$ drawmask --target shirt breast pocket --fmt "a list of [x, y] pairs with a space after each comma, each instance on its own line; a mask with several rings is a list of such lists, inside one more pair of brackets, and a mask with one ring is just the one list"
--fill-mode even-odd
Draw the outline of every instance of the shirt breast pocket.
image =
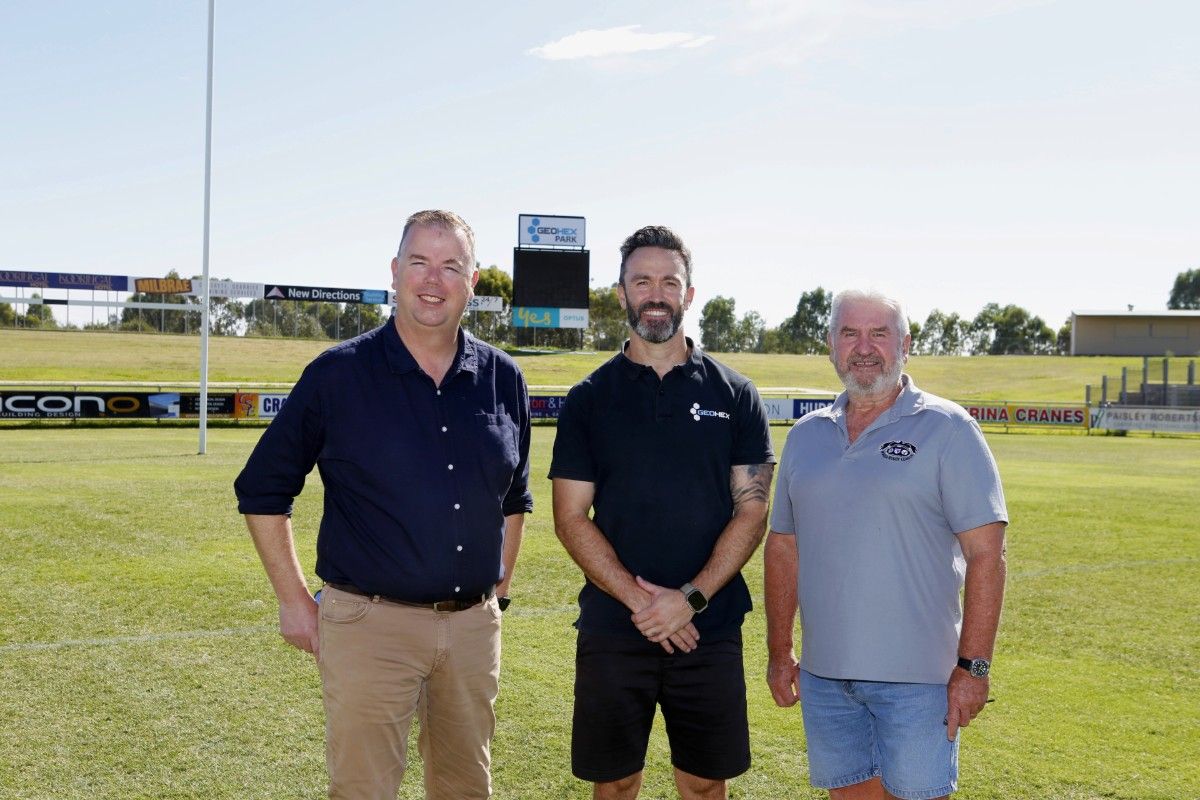
[[507, 486], [519, 461], [518, 426], [510, 417], [500, 414], [480, 413], [476, 415], [478, 432], [477, 445], [481, 464], [486, 474], [498, 480], [502, 485]]

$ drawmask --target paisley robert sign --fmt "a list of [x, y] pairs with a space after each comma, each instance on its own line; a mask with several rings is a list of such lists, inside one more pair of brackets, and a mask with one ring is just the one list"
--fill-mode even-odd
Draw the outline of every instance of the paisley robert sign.
[[1200, 409], [1172, 407], [1111, 406], [1096, 409], [1093, 427], [1111, 430], [1170, 432], [1175, 433], [1200, 433]]
[[180, 395], [175, 393], [113, 392], [31, 392], [19, 391], [0, 393], [0, 419], [99, 419], [175, 418], [179, 416]]

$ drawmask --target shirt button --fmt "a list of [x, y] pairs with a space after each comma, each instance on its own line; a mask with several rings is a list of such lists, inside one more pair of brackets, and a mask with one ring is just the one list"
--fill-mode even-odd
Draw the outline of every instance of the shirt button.
[[438, 389], [437, 388], [436, 393], [439, 397], [442, 394], [440, 389]]
[[454, 469], [454, 465], [453, 464], [449, 464], [448, 467], [449, 470], [453, 470]]
[[459, 503], [455, 503], [454, 506], [453, 506], [455, 510], [459, 510], [460, 509], [460, 505]]
[[460, 588], [461, 587], [457, 586], [453, 589], [456, 593], [460, 592]]
[[456, 548], [457, 551], [461, 552], [463, 549], [462, 545], [458, 545]]
[[441, 429], [442, 432], [445, 432], [449, 429], [445, 426], [442, 426]]

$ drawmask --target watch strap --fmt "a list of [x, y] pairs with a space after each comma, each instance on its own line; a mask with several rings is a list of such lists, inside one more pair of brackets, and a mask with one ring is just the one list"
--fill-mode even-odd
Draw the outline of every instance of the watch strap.
[[989, 674], [991, 662], [987, 659], [969, 659], [959, 656], [957, 659], [957, 666], [968, 672], [971, 676], [979, 678], [985, 677]]
[[708, 599], [703, 592], [689, 582], [686, 582], [680, 589], [694, 613], [700, 613], [708, 607]]

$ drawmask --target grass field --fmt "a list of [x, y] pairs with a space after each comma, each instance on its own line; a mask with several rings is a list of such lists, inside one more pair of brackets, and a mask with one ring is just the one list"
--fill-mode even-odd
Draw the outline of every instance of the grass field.
[[[195, 430], [0, 429], [0, 603], [6, 620], [0, 630], [0, 793], [6, 798], [314, 798], [323, 797], [323, 722], [317, 673], [309, 657], [287, 647], [275, 633], [275, 602], [233, 503], [231, 482], [262, 430], [213, 430], [207, 457], [195, 456]], [[1194, 439], [1015, 435], [989, 435], [1004, 476], [1011, 515], [1009, 592], [994, 669], [994, 704], [964, 734], [961, 798], [1200, 798], [1200, 667], [1200, 628], [1196, 600], [1199, 589], [1200, 448]], [[537, 503], [514, 584], [515, 603], [505, 617], [504, 656], [494, 774], [498, 799], [586, 798], [588, 788], [570, 777], [568, 765], [574, 602], [581, 578], [555, 539], [550, 525], [547, 472], [552, 426], [535, 428], [532, 471]], [[760, 553], [746, 570], [757, 604], [745, 627], [754, 767], [731, 785], [733, 798], [823, 798], [807, 785], [799, 712], [774, 708], [765, 686]], [[302, 561], [310, 571], [322, 488], [315, 473], [296, 509]], [[673, 798], [660, 719], [652, 745], [644, 798]], [[419, 766], [414, 765], [401, 797], [420, 797]], [[773, 429], [779, 447], [787, 429]]]
[[[0, 380], [19, 381], [48, 380], [84, 384], [112, 381], [191, 382], [198, 380], [199, 338], [184, 336], [91, 332], [0, 330]], [[908, 370], [924, 389], [961, 401], [986, 400], [1083, 402], [1086, 384], [1094, 384], [1097, 401], [1102, 374], [1116, 382], [1122, 367], [1128, 367], [1131, 382], [1140, 381], [1142, 362], [1139, 358], [1023, 356], [959, 357], [918, 356], [911, 359]], [[333, 343], [302, 340], [215, 337], [211, 339], [209, 380], [253, 385], [294, 382], [310, 359]], [[760, 387], [808, 387], [832, 392], [841, 390], [829, 362], [824, 356], [724, 354], [721, 359], [753, 379]], [[529, 384], [570, 386], [590, 372], [611, 353], [518, 355]], [[1173, 383], [1186, 381], [1187, 358], [1171, 359], [1170, 372]], [[1150, 381], [1161, 381], [1161, 359], [1153, 362]]]

